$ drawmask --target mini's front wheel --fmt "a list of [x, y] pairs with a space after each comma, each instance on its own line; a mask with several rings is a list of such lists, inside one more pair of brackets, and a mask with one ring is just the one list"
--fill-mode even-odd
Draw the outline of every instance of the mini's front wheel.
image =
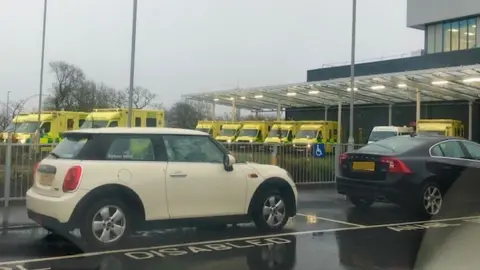
[[252, 210], [253, 220], [256, 226], [261, 230], [272, 231], [276, 230], [280, 230], [284, 227], [287, 222], [289, 218], [287, 209], [286, 201], [284, 197], [280, 192], [276, 191], [270, 191], [268, 192], [264, 192], [252, 203], [255, 203]]

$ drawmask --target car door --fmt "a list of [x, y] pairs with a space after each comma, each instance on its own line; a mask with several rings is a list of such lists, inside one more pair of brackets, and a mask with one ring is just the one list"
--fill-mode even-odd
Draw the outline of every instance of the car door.
[[234, 215], [245, 213], [246, 188], [246, 177], [240, 168], [235, 168], [231, 171], [226, 171], [223, 165], [224, 152], [219, 145], [215, 143], [211, 137], [200, 135], [163, 135], [168, 159], [166, 178], [168, 209], [171, 218], [181, 218]]
[[145, 211], [146, 220], [160, 220], [169, 218], [167, 207], [165, 176], [167, 164], [165, 152], [163, 148], [163, 143], [160, 137], [154, 135], [144, 134], [113, 134], [108, 136], [113, 137], [107, 151], [104, 164], [97, 162], [100, 170], [106, 166], [114, 167], [116, 171], [116, 179], [115, 183], [125, 186], [134, 191], [139, 197], [143, 204]]
[[467, 159], [468, 155], [458, 140], [447, 140], [436, 145], [432, 147], [430, 152], [432, 157], [432, 163], [427, 163], [437, 176], [448, 182], [448, 186], [455, 181], [460, 175], [467, 166]]

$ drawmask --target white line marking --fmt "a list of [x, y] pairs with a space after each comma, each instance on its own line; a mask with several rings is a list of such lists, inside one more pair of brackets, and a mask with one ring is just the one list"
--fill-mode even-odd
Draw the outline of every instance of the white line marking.
[[139, 251], [146, 251], [154, 249], [160, 249], [209, 244], [236, 241], [242, 241], [266, 238], [287, 236], [306, 235], [315, 233], [336, 232], [340, 231], [357, 230], [376, 228], [384, 228], [392, 226], [396, 226], [413, 224], [430, 223], [446, 221], [465, 220], [480, 218], [480, 215], [475, 216], [471, 216], [424, 221], [420, 221], [373, 225], [366, 225], [362, 227], [353, 227], [326, 229], [305, 231], [289, 232], [276, 234], [252, 236], [246, 237], [211, 240], [195, 242], [176, 244], [134, 248], [102, 251], [85, 253], [72, 255], [52, 257], [12, 261], [0, 262], [0, 266], [39, 262], [87, 257], [97, 256], [101, 255], [123, 253]]
[[308, 214], [297, 213], [298, 216], [303, 216], [307, 217], [310, 216], [314, 217], [319, 220], [329, 221], [330, 222], [346, 225], [358, 227], [365, 227], [365, 225], [357, 224], [343, 221], [339, 220], [331, 219], [322, 217], [315, 215], [306, 215]]

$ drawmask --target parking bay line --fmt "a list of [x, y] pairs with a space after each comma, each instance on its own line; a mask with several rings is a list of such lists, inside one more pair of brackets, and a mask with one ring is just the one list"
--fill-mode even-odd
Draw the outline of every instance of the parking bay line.
[[297, 213], [297, 216], [311, 217], [310, 216], [315, 218], [315, 219], [327, 221], [340, 224], [352, 226], [357, 227], [365, 227], [365, 225], [358, 224], [354, 223], [347, 222], [339, 220], [322, 217], [315, 215], [310, 215], [299, 213]]
[[439, 219], [426, 221], [417, 221], [385, 224], [369, 225], [365, 225], [362, 227], [357, 227], [353, 226], [351, 227], [304, 231], [279, 233], [277, 234], [261, 235], [246, 237], [222, 239], [176, 244], [134, 248], [102, 251], [96, 252], [83, 253], [72, 255], [61, 256], [42, 258], [0, 262], [0, 266], [40, 262], [71, 259], [86, 257], [100, 256], [102, 255], [124, 253], [142, 251], [147, 251], [157, 249], [173, 248], [180, 247], [211, 244], [234, 241], [242, 241], [259, 239], [276, 237], [289, 236], [306, 235], [311, 234], [355, 230], [359, 230], [375, 228], [385, 228], [395, 226], [419, 224], [431, 223], [447, 221], [466, 220], [480, 218], [480, 214], [475, 216], [467, 216], [463, 217]]

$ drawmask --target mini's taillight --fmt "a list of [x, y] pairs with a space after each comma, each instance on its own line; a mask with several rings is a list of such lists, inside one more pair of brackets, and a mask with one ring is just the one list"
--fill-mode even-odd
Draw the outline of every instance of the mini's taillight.
[[342, 164], [342, 162], [346, 160], [347, 158], [348, 160], [348, 154], [344, 153], [340, 155], [339, 160], [340, 164]]
[[398, 159], [390, 157], [382, 157], [379, 162], [383, 162], [388, 164], [389, 166], [389, 170], [387, 170], [391, 173], [401, 173], [408, 174], [413, 172], [408, 168], [404, 162]]
[[63, 192], [70, 192], [74, 191], [78, 188], [82, 174], [82, 167], [78, 165], [77, 165], [70, 167], [66, 174], [64, 180], [62, 190], [63, 188]]
[[36, 163], [33, 168], [33, 175], [35, 178], [35, 175], [38, 169], [40, 162], [40, 161]]

